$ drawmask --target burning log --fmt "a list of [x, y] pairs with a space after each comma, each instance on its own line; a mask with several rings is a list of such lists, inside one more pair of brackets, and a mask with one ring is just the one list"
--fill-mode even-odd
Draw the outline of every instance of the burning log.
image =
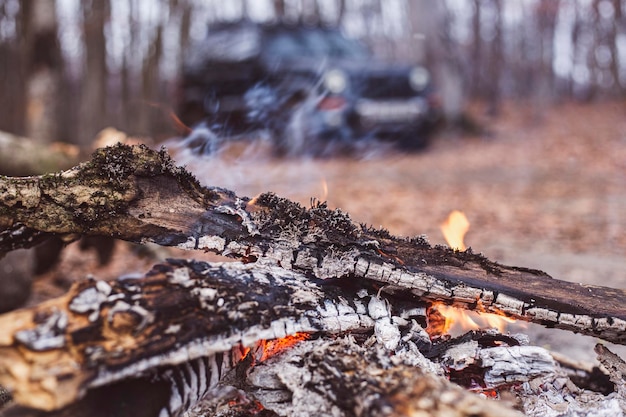
[[136, 242], [150, 242], [187, 249], [205, 250], [250, 261], [262, 258], [320, 279], [338, 279], [352, 281], [362, 286], [367, 280], [379, 286], [382, 293], [401, 294], [418, 301], [438, 301], [464, 308], [498, 314], [594, 336], [616, 343], [626, 344], [626, 291], [559, 281], [540, 271], [497, 264], [469, 250], [462, 252], [439, 246], [431, 247], [423, 238], [403, 239], [392, 236], [384, 230], [375, 230], [354, 223], [347, 214], [318, 203], [309, 209], [271, 194], [264, 194], [250, 200], [220, 188], [203, 187], [184, 169], [176, 167], [164, 151], [154, 152], [145, 147], [119, 146], [97, 150], [90, 161], [65, 172], [37, 177], [19, 178], [0, 177], [0, 252], [33, 245], [51, 235], [62, 235], [70, 239], [78, 235], [104, 235]]
[[321, 339], [304, 342], [279, 357], [272, 358], [255, 366], [243, 382], [241, 387], [267, 408], [281, 415], [298, 416], [338, 415], [367, 416], [377, 415], [400, 416], [422, 415], [427, 416], [445, 415], [454, 416], [521, 416], [522, 414], [494, 401], [486, 400], [440, 378], [432, 369], [434, 365], [415, 352], [407, 351], [400, 355], [390, 356], [382, 347], [368, 348], [360, 346], [350, 337], [330, 341]]
[[[485, 394], [516, 389], [529, 395], [563, 376], [549, 354], [541, 348], [520, 345], [524, 340], [491, 332], [473, 332], [457, 339], [432, 341], [424, 331], [428, 308], [398, 295], [385, 295], [370, 281], [356, 287], [351, 280], [320, 280], [265, 263], [237, 263], [209, 264], [202, 262], [172, 260], [157, 266], [143, 277], [122, 277], [114, 281], [88, 280], [75, 284], [65, 296], [30, 309], [11, 312], [0, 317], [0, 383], [10, 389], [18, 406], [8, 410], [7, 416], [176, 416], [195, 408], [197, 415], [206, 415], [206, 403], [224, 400], [216, 389], [226, 384], [236, 387], [247, 400], [243, 403], [258, 413], [259, 407], [278, 416], [349, 415], [397, 415], [514, 416], [520, 414], [507, 406], [478, 398], [452, 382]], [[592, 394], [581, 392], [557, 403], [583, 406]], [[524, 386], [538, 379], [546, 384]], [[24, 405], [49, 412], [24, 409]], [[604, 407], [605, 402], [597, 401], [596, 407]], [[445, 371], [451, 382], [441, 377]]]
[[[156, 267], [143, 278], [118, 280], [111, 282], [88, 280], [75, 285], [66, 296], [45, 303], [35, 308], [6, 314], [0, 318], [0, 384], [10, 388], [17, 403], [45, 410], [54, 410], [74, 402], [87, 390], [143, 375], [158, 379], [167, 374], [169, 367], [208, 357], [211, 374], [206, 376], [205, 388], [210, 388], [252, 348], [256, 348], [266, 340], [278, 339], [301, 332], [310, 333], [339, 334], [343, 332], [374, 333], [377, 341], [393, 351], [399, 346], [402, 330], [407, 341], [414, 337], [412, 316], [417, 310], [397, 311], [393, 317], [389, 305], [377, 298], [374, 287], [345, 288], [308, 278], [301, 274], [276, 267], [253, 264], [230, 263], [214, 266], [199, 262], [171, 261]], [[167, 404], [169, 414], [177, 416], [178, 408], [190, 403], [183, 401], [179, 404]], [[390, 320], [396, 316], [400, 324]]]

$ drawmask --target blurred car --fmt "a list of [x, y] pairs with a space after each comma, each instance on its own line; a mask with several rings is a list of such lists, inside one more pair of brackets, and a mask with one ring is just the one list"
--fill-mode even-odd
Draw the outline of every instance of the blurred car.
[[184, 67], [179, 112], [184, 123], [193, 124], [203, 120], [220, 124], [230, 131], [239, 132], [257, 128], [270, 129], [279, 148], [287, 152], [299, 152], [307, 148], [312, 140], [326, 138], [350, 141], [373, 136], [394, 139], [405, 148], [417, 149], [425, 146], [439, 116], [437, 100], [428, 70], [421, 66], [401, 65], [377, 59], [358, 41], [346, 37], [338, 30], [322, 27], [240, 22], [212, 26], [203, 42], [191, 50]]

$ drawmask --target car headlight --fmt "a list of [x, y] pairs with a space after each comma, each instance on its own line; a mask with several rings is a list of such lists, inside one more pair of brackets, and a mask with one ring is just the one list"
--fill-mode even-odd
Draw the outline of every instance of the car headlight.
[[409, 74], [409, 81], [412, 88], [416, 91], [420, 91], [424, 89], [428, 84], [430, 80], [430, 76], [429, 71], [422, 67], [418, 66], [412, 69]]
[[337, 69], [331, 69], [325, 73], [323, 81], [325, 88], [331, 92], [331, 93], [338, 94], [344, 91], [348, 86], [348, 80], [347, 76], [344, 71]]

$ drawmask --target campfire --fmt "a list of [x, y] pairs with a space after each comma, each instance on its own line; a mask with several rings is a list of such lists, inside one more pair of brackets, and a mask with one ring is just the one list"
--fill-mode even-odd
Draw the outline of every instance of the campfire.
[[[626, 410], [626, 364], [602, 344], [595, 349], [603, 369], [580, 366], [556, 357], [544, 348], [531, 345], [524, 334], [508, 334], [503, 326], [509, 320], [525, 321], [581, 333], [614, 343], [626, 344], [626, 293], [620, 290], [579, 285], [553, 279], [541, 271], [498, 264], [464, 247], [463, 236], [470, 224], [460, 212], [449, 220], [450, 247], [432, 246], [422, 237], [398, 238], [386, 231], [354, 223], [347, 214], [314, 200], [310, 209], [268, 193], [249, 199], [224, 189], [202, 187], [187, 171], [176, 167], [165, 153], [123, 145], [98, 150], [88, 163], [54, 176], [0, 179], [0, 252], [31, 246], [52, 234], [104, 235], [141, 243], [149, 242], [195, 251], [209, 251], [234, 258], [238, 262], [216, 263], [171, 259], [156, 265], [144, 276], [105, 281], [87, 279], [74, 285], [64, 296], [34, 307], [0, 315], [0, 382], [14, 397], [6, 412], [12, 415], [31, 415], [45, 409], [49, 415], [183, 416], [299, 416], [442, 415], [475, 416], [618, 415]], [[450, 328], [452, 321], [469, 323], [465, 311], [489, 320], [454, 334]]]
[[[507, 323], [513, 323], [517, 321], [508, 317], [505, 313], [497, 310], [493, 313], [487, 313], [479, 298], [473, 310], [467, 310], [449, 305], [436, 301], [432, 303], [427, 313], [429, 320], [426, 330], [432, 338], [436, 337], [462, 333], [472, 330], [495, 329], [500, 333], [506, 332]], [[470, 223], [463, 212], [454, 209], [440, 228], [449, 248], [456, 250], [463, 251], [467, 249], [464, 242], [465, 236], [469, 229]]]

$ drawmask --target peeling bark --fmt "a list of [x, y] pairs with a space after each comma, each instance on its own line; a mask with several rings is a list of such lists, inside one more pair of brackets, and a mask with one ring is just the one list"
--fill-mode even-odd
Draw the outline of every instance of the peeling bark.
[[383, 287], [381, 291], [392, 294], [401, 293], [413, 300], [437, 300], [464, 308], [499, 314], [597, 337], [615, 343], [626, 344], [626, 291], [555, 280], [541, 271], [498, 264], [470, 251], [461, 252], [440, 246], [431, 247], [423, 238], [403, 239], [354, 223], [347, 214], [318, 203], [309, 209], [271, 194], [263, 194], [251, 200], [220, 188], [203, 187], [183, 168], [176, 168], [164, 151], [154, 152], [145, 147], [118, 146], [97, 150], [90, 161], [63, 173], [24, 178], [0, 177], [0, 252], [30, 246], [51, 234], [70, 235], [103, 235], [136, 242], [149, 242], [186, 249], [204, 250], [252, 261], [262, 258], [272, 261], [286, 269], [297, 270], [315, 278], [351, 280], [358, 286], [369, 280]]

